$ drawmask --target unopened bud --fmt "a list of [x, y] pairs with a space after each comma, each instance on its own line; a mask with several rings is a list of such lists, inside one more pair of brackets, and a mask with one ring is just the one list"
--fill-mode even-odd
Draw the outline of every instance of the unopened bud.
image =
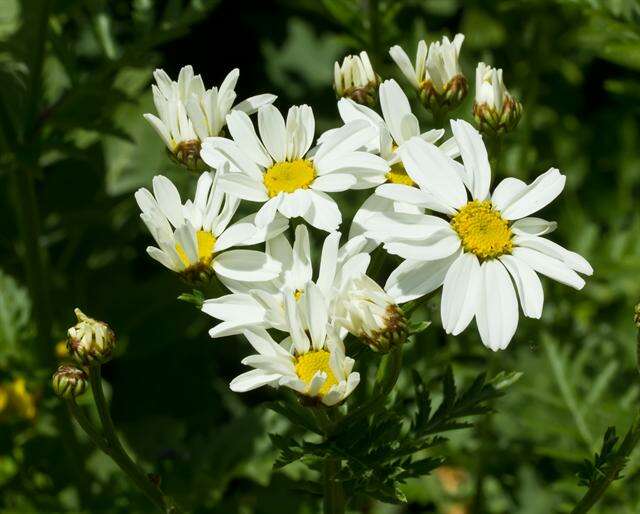
[[351, 55], [345, 56], [341, 67], [336, 61], [334, 67], [334, 88], [338, 97], [347, 97], [360, 104], [374, 107], [377, 99], [377, 91], [380, 84], [380, 77], [375, 73], [373, 69], [367, 53], [364, 51], [357, 56]]
[[445, 83], [442, 89], [436, 87], [434, 83], [429, 80], [422, 83], [419, 93], [420, 100], [426, 108], [436, 115], [453, 110], [459, 106], [466, 96], [468, 92], [468, 80], [461, 74], [455, 76]]
[[54, 374], [52, 380], [52, 384], [55, 394], [60, 397], [67, 399], [75, 398], [82, 395], [86, 391], [88, 376], [84, 371], [74, 366], [66, 365], [61, 365]]
[[101, 321], [96, 320], [85, 315], [80, 309], [76, 308], [74, 311], [79, 322], [68, 330], [68, 334], [67, 347], [70, 355], [79, 363], [83, 365], [101, 364], [106, 362], [111, 359], [116, 343], [116, 337], [109, 325]]
[[489, 135], [500, 135], [512, 130], [516, 127], [522, 115], [522, 105], [510, 95], [504, 84], [502, 69], [495, 69], [481, 62], [476, 68], [476, 92], [473, 107], [473, 114], [480, 131]]
[[335, 317], [338, 324], [360, 339], [376, 352], [386, 353], [405, 342], [409, 333], [407, 321], [402, 310], [388, 294], [370, 277], [365, 275], [351, 279], [343, 289], [336, 303]]

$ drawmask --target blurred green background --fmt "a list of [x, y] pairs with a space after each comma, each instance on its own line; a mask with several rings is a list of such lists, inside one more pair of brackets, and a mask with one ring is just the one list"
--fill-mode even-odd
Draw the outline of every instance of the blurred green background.
[[[162, 67], [174, 78], [182, 65], [192, 64], [208, 86], [217, 85], [232, 68], [240, 67], [238, 99], [262, 92], [276, 93], [281, 110], [300, 102], [313, 106], [319, 131], [338, 124], [332, 81], [334, 60], [366, 48], [379, 74], [408, 86], [386, 52], [390, 45], [401, 44], [411, 56], [419, 39], [465, 33], [461, 66], [472, 84], [478, 60], [503, 68], [507, 88], [524, 103], [524, 118], [507, 140], [501, 173], [529, 180], [554, 165], [568, 176], [566, 191], [543, 215], [560, 223], [554, 240], [588, 257], [596, 272], [581, 292], [544, 280], [546, 300], [542, 321], [523, 320], [508, 350], [495, 355], [483, 347], [474, 328], [455, 338], [445, 336], [439, 326], [437, 298], [418, 314], [435, 324], [407, 347], [408, 359], [430, 384], [451, 361], [460, 380], [483, 371], [518, 370], [525, 374], [495, 406], [497, 412], [472, 429], [455, 433], [444, 449], [449, 461], [432, 476], [405, 485], [408, 504], [395, 506], [363, 501], [357, 506], [363, 513], [538, 514], [567, 511], [584, 491], [575, 475], [581, 462], [597, 451], [607, 425], [624, 432], [640, 405], [632, 313], [640, 294], [640, 133], [640, 5], [634, 0], [528, 0], [472, 1], [440, 0], [154, 1], [0, 0], [0, 395], [0, 512], [151, 512], [151, 508], [109, 459], [95, 450], [71, 422], [48, 386], [75, 306], [110, 323], [119, 336], [119, 356], [103, 370], [112, 395], [112, 415], [130, 450], [180, 503], [196, 513], [318, 513], [318, 500], [305, 492], [301, 481], [314, 478], [300, 465], [271, 472], [276, 455], [267, 434], [291, 431], [287, 423], [261, 404], [278, 393], [262, 390], [239, 396], [226, 387], [250, 349], [242, 339], [211, 340], [206, 333], [213, 321], [175, 298], [187, 287], [144, 253], [151, 240], [139, 217], [132, 193], [161, 171], [182, 184], [185, 194], [194, 188], [195, 178], [173, 165], [142, 114], [153, 111], [150, 86], [154, 67]], [[640, 512], [640, 452], [634, 452], [624, 473], [593, 513], [630, 514]], [[346, 221], [367, 194], [339, 196]], [[454, 115], [471, 120], [472, 93]], [[414, 109], [427, 129], [430, 117], [415, 101]], [[399, 383], [399, 396], [410, 383], [406, 372]]]

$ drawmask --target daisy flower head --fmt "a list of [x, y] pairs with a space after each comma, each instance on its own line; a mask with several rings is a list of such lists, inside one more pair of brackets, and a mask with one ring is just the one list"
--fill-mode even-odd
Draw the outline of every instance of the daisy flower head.
[[380, 83], [380, 78], [374, 71], [366, 51], [362, 51], [358, 56], [349, 55], [344, 58], [342, 65], [337, 62], [334, 63], [334, 89], [338, 97], [342, 97], [349, 98], [360, 104], [372, 106], [376, 104], [376, 91]]
[[180, 163], [191, 169], [198, 169], [201, 163], [199, 157], [202, 141], [207, 137], [219, 135], [225, 126], [227, 114], [232, 110], [239, 110], [249, 114], [255, 112], [261, 105], [270, 104], [277, 98], [272, 94], [263, 94], [254, 96], [234, 106], [236, 97], [235, 88], [239, 75], [237, 68], [230, 72], [219, 87], [213, 87], [207, 90], [200, 75], [195, 75], [192, 66], [185, 66], [179, 71], [178, 81], [173, 81], [164, 70], [158, 69], [153, 73], [156, 83], [152, 87], [153, 96], [157, 115], [148, 113], [143, 115], [164, 141], [171, 156]]
[[476, 69], [476, 90], [473, 108], [474, 117], [481, 132], [494, 135], [512, 130], [518, 123], [522, 114], [522, 105], [512, 97], [503, 82], [503, 69], [497, 69], [480, 62]]
[[387, 279], [385, 290], [400, 303], [420, 297], [442, 286], [441, 317], [445, 332], [455, 335], [460, 333], [475, 319], [483, 343], [493, 350], [504, 349], [514, 335], [518, 322], [518, 296], [524, 316], [540, 319], [543, 305], [543, 292], [538, 273], [578, 289], [586, 283], [578, 274], [592, 275], [593, 270], [584, 258], [542, 237], [556, 229], [556, 223], [530, 216], [553, 201], [563, 190], [566, 178], [554, 167], [528, 185], [519, 179], [505, 178], [490, 195], [491, 172], [486, 150], [480, 134], [464, 120], [454, 120], [451, 125], [461, 153], [463, 165], [451, 159], [433, 145], [415, 137], [399, 149], [406, 170], [418, 187], [401, 186], [391, 189], [386, 183], [378, 188], [377, 193], [393, 200], [400, 198], [417, 206], [430, 209], [445, 216], [385, 212], [369, 219], [367, 236], [382, 239], [386, 251], [406, 259]]
[[359, 149], [373, 137], [373, 129], [364, 121], [350, 123], [340, 128], [310, 151], [314, 140], [315, 120], [311, 108], [306, 105], [290, 107], [286, 121], [274, 106], [268, 105], [260, 108], [258, 112], [259, 138], [249, 117], [243, 112], [232, 112], [227, 118], [228, 129], [233, 139], [216, 137], [206, 139], [201, 154], [204, 161], [215, 169], [225, 162], [230, 163], [230, 173], [224, 173], [220, 180], [220, 187], [239, 198], [263, 204], [256, 216], [256, 223], [261, 226], [270, 223], [278, 211], [287, 218], [301, 217], [312, 226], [329, 232], [337, 230], [342, 220], [338, 204], [326, 193], [343, 191], [353, 188], [360, 176], [388, 171], [388, 164], [381, 158]]
[[[390, 169], [386, 172], [373, 173], [361, 178], [354, 188], [366, 188], [386, 183], [416, 186], [406, 172], [397, 149], [412, 138], [417, 136], [431, 143], [437, 143], [443, 136], [445, 131], [441, 129], [432, 129], [422, 133], [417, 118], [412, 112], [409, 100], [396, 81], [392, 79], [382, 82], [379, 91], [382, 116], [368, 107], [359, 105], [348, 99], [343, 99], [338, 102], [339, 111], [344, 124], [361, 120], [369, 123], [375, 130], [374, 137], [366, 145], [367, 150], [380, 155], [386, 161]], [[393, 209], [399, 212], [420, 212], [419, 208], [401, 201], [393, 202], [372, 194], [363, 204], [353, 218], [349, 234], [350, 238], [364, 233], [367, 218], [375, 213]], [[459, 153], [454, 137], [440, 144], [440, 149], [454, 159]], [[322, 138], [331, 135], [333, 131], [327, 131]]]
[[461, 103], [468, 91], [468, 83], [461, 70], [459, 58], [461, 48], [465, 35], [457, 34], [452, 41], [445, 36], [439, 41], [434, 42], [429, 45], [423, 40], [419, 42], [414, 66], [411, 62], [406, 52], [398, 45], [393, 46], [388, 52], [407, 79], [418, 92], [422, 103], [436, 113], [453, 109]]
[[148, 247], [147, 251], [150, 256], [188, 281], [195, 283], [209, 280], [214, 272], [219, 276], [239, 281], [257, 281], [274, 279], [280, 271], [280, 265], [262, 252], [242, 249], [229, 250], [235, 246], [245, 246], [261, 243], [287, 229], [287, 220], [281, 217], [276, 218], [267, 226], [257, 227], [253, 216], [246, 217], [232, 225], [231, 221], [239, 205], [239, 200], [221, 191], [217, 184], [217, 176], [205, 171], [199, 178], [194, 199], [182, 203], [178, 190], [168, 178], [158, 174], [153, 180], [153, 193], [144, 188], [139, 189], [134, 196], [141, 210], [141, 217], [158, 245]]
[[[255, 368], [240, 375], [231, 381], [230, 388], [236, 392], [246, 392], [265, 385], [276, 387], [284, 386], [292, 389], [312, 402], [319, 402], [327, 406], [333, 406], [345, 400], [353, 391], [360, 381], [359, 373], [353, 372], [354, 360], [346, 355], [344, 345], [333, 327], [328, 323], [329, 315], [326, 301], [318, 286], [311, 282], [306, 288], [307, 294], [297, 302], [291, 293], [287, 295], [286, 312], [291, 328], [290, 336], [278, 345], [265, 329], [247, 330], [243, 333], [257, 353], [243, 359], [242, 363]], [[305, 330], [304, 325], [308, 325], [309, 329]]]
[[339, 243], [341, 234], [337, 232], [330, 233], [324, 240], [317, 272], [314, 271], [309, 234], [306, 225], [299, 225], [296, 229], [293, 247], [283, 233], [266, 242], [266, 257], [278, 263], [281, 269], [280, 274], [272, 280], [258, 283], [242, 282], [221, 277], [221, 281], [231, 290], [231, 294], [207, 300], [203, 303], [202, 312], [222, 321], [210, 330], [209, 335], [215, 338], [238, 334], [247, 329], [260, 328], [273, 328], [290, 333], [291, 328], [285, 313], [286, 296], [290, 295], [298, 301], [305, 296], [308, 283], [314, 283], [328, 300], [330, 310], [339, 292], [352, 277], [364, 274], [370, 262], [370, 255], [363, 251], [367, 241], [363, 236], [352, 239], [340, 247]]

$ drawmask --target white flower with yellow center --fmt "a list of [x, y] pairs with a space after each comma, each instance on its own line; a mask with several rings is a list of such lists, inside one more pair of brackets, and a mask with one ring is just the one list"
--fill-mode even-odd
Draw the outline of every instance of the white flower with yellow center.
[[249, 250], [228, 250], [234, 246], [243, 246], [257, 244], [286, 230], [288, 221], [281, 216], [265, 227], [256, 227], [254, 216], [249, 216], [230, 226], [230, 222], [238, 207], [239, 200], [223, 192], [218, 188], [213, 174], [206, 172], [199, 177], [194, 200], [182, 203], [178, 190], [170, 180], [162, 175], [153, 178], [153, 194], [144, 188], [137, 190], [135, 197], [142, 212], [141, 216], [159, 247], [148, 246], [147, 251], [152, 258], [191, 281], [203, 281], [214, 271], [221, 277], [241, 281], [269, 280], [278, 276], [281, 265], [262, 252]]
[[232, 112], [227, 118], [228, 127], [233, 139], [209, 138], [204, 143], [201, 155], [205, 162], [216, 169], [225, 161], [231, 164], [231, 173], [224, 173], [219, 185], [231, 194], [246, 200], [263, 203], [256, 216], [257, 225], [268, 225], [278, 211], [288, 218], [301, 217], [314, 227], [330, 232], [336, 230], [342, 221], [340, 210], [334, 200], [325, 193], [343, 191], [353, 188], [360, 176], [388, 171], [388, 164], [380, 157], [358, 150], [373, 137], [373, 129], [363, 121], [348, 124], [336, 131], [310, 152], [314, 138], [315, 122], [311, 108], [305, 105], [290, 107], [286, 121], [275, 107], [270, 105], [259, 108], [258, 114], [259, 138], [249, 117], [243, 112]]
[[144, 116], [165, 143], [170, 152], [186, 163], [194, 163], [198, 158], [202, 141], [207, 137], [220, 135], [226, 121], [226, 115], [232, 110], [239, 110], [249, 114], [255, 112], [260, 106], [272, 103], [277, 97], [270, 94], [257, 95], [233, 106], [236, 98], [235, 88], [239, 75], [239, 69], [234, 69], [228, 74], [220, 86], [206, 90], [200, 75], [194, 75], [192, 66], [185, 66], [180, 70], [177, 82], [172, 80], [163, 69], [155, 69], [154, 76], [156, 84], [152, 86], [154, 102], [158, 115], [148, 113]]
[[291, 329], [290, 336], [278, 345], [264, 329], [245, 330], [244, 334], [258, 354], [244, 358], [242, 363], [255, 369], [244, 373], [232, 380], [229, 387], [236, 392], [246, 392], [265, 385], [276, 387], [284, 386], [292, 389], [302, 395], [331, 406], [338, 404], [347, 398], [359, 383], [360, 378], [359, 373], [353, 372], [354, 360], [346, 356], [344, 344], [328, 321], [328, 311], [326, 301], [318, 286], [310, 282], [306, 288], [306, 294], [297, 302], [291, 294], [287, 295], [286, 313]]
[[[365, 145], [368, 151], [378, 154], [387, 161], [390, 168], [388, 172], [373, 173], [360, 178], [354, 189], [367, 188], [385, 183], [401, 184], [416, 186], [407, 174], [397, 149], [412, 138], [418, 136], [426, 141], [436, 144], [446, 132], [441, 129], [434, 129], [421, 133], [417, 117], [413, 114], [407, 97], [395, 80], [391, 79], [381, 83], [379, 90], [382, 117], [372, 109], [358, 104], [348, 99], [343, 99], [338, 102], [340, 116], [345, 124], [361, 120], [368, 122], [375, 130], [374, 137]], [[375, 213], [393, 209], [399, 212], [421, 212], [415, 206], [402, 202], [393, 202], [376, 195], [371, 195], [356, 213], [352, 221], [349, 237], [352, 238], [364, 233], [367, 218]], [[458, 157], [459, 153], [454, 137], [441, 144], [439, 148], [452, 158]], [[336, 128], [324, 133], [321, 140], [332, 135]]]
[[[483, 344], [494, 350], [506, 348], [518, 325], [518, 294], [524, 315], [533, 318], [541, 317], [543, 302], [543, 291], [537, 272], [578, 289], [584, 287], [584, 281], [576, 272], [590, 275], [593, 270], [583, 257], [541, 237], [555, 229], [556, 223], [529, 216], [547, 205], [562, 192], [566, 177], [553, 167], [529, 185], [515, 178], [505, 178], [490, 195], [491, 172], [485, 147], [480, 134], [464, 120], [451, 121], [452, 129], [460, 149], [464, 166], [449, 158], [435, 146], [416, 137], [401, 147], [400, 152], [405, 167], [418, 188], [394, 184], [382, 184], [376, 193], [393, 200], [398, 199], [445, 214], [447, 218], [430, 215], [386, 212], [368, 219], [368, 236], [382, 239], [387, 251], [406, 259], [390, 276], [384, 289], [400, 303], [423, 296], [444, 284], [441, 305], [441, 319], [446, 332], [456, 335], [463, 331], [475, 316]], [[472, 194], [469, 200], [466, 189]]]
[[[203, 302], [202, 311], [222, 321], [208, 332], [213, 337], [222, 337], [242, 333], [243, 330], [253, 328], [274, 328], [288, 333], [291, 329], [285, 314], [285, 295], [292, 294], [297, 301], [305, 295], [305, 288], [313, 280], [314, 274], [308, 228], [304, 225], [299, 225], [296, 229], [293, 247], [282, 233], [266, 242], [266, 256], [281, 265], [281, 273], [273, 280], [256, 283], [239, 282], [221, 277], [221, 280], [233, 293]], [[346, 282], [351, 278], [365, 273], [370, 261], [370, 255], [362, 251], [367, 241], [363, 236], [350, 240], [339, 248], [340, 232], [335, 232], [328, 235], [324, 241], [315, 282], [325, 297], [333, 301]]]
[[380, 79], [373, 69], [367, 53], [363, 51], [357, 56], [349, 55], [344, 58], [342, 65], [337, 62], [334, 63], [334, 88], [338, 96], [351, 98], [360, 104], [366, 104], [373, 105], [375, 102], [375, 95], [376, 89], [380, 83]]

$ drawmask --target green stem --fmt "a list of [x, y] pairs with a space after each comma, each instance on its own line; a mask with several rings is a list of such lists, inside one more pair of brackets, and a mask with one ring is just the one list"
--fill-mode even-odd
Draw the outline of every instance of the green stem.
[[323, 472], [324, 489], [323, 510], [324, 514], [344, 514], [346, 504], [344, 490], [338, 475], [341, 468], [341, 460], [334, 457], [327, 457], [324, 463]]
[[[100, 365], [92, 365], [89, 372], [91, 386], [100, 419], [103, 426], [105, 447], [99, 445], [102, 450], [109, 455], [137, 486], [160, 511], [166, 513], [177, 514], [179, 511], [157, 486], [152, 483], [144, 472], [129, 456], [124, 449], [117, 435], [102, 388]], [[94, 435], [89, 434], [98, 445]]]
[[640, 411], [639, 411], [616, 453], [614, 458], [606, 469], [605, 474], [593, 482], [583, 497], [570, 513], [573, 514], [582, 514], [588, 512], [598, 501], [603, 495], [612, 482], [618, 478], [619, 474], [624, 467], [631, 453], [640, 441]]

